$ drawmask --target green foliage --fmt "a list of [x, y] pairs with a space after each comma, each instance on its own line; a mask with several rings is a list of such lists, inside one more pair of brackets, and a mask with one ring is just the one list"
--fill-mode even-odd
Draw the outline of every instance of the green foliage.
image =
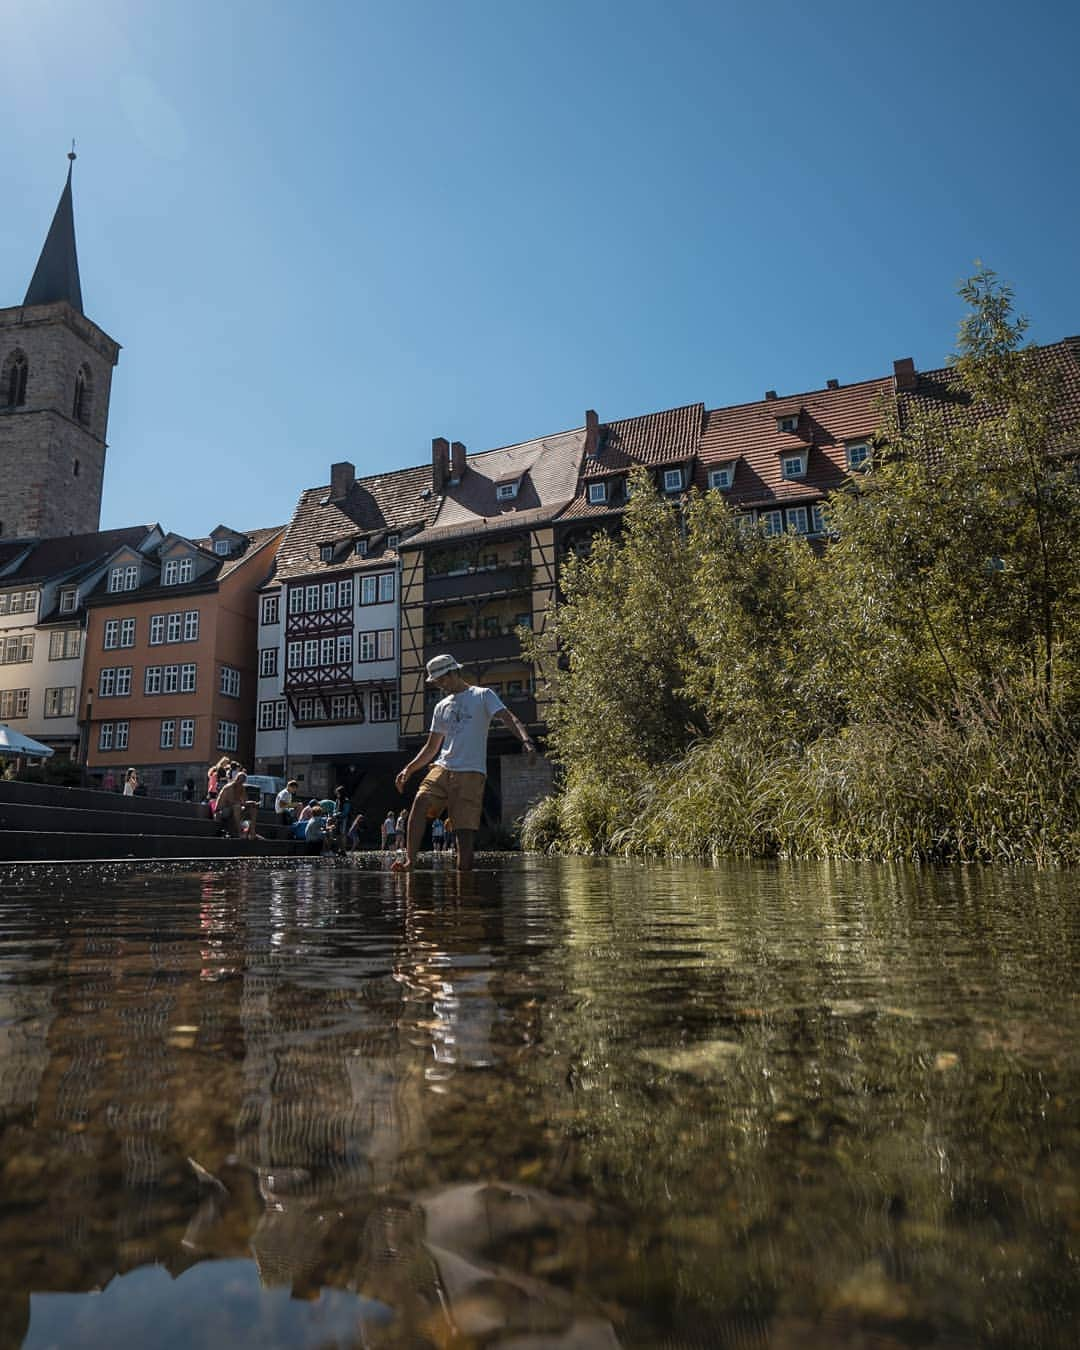
[[1080, 861], [1080, 839], [1072, 805], [1080, 796], [1080, 550], [1080, 479], [1061, 456], [1058, 391], [1039, 352], [1020, 348], [1025, 323], [1013, 315], [1011, 292], [982, 270], [960, 292], [970, 309], [961, 326], [951, 399], [933, 413], [883, 406], [883, 431], [871, 466], [830, 502], [831, 541], [819, 556], [801, 539], [745, 530], [716, 493], [676, 506], [657, 497], [641, 469], [620, 539], [600, 537], [587, 560], [572, 560], [564, 572], [564, 599], [548, 637], [532, 646], [554, 695], [550, 747], [564, 773], [561, 791], [533, 811], [522, 834], [527, 847], [698, 855], [980, 859], [1048, 864]]

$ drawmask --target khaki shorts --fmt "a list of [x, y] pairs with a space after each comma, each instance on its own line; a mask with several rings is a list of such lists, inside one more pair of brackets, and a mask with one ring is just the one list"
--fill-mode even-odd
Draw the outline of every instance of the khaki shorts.
[[483, 794], [486, 777], [485, 773], [452, 771], [436, 765], [427, 773], [418, 790], [416, 800], [429, 818], [436, 818], [447, 808], [456, 830], [476, 830], [481, 822]]

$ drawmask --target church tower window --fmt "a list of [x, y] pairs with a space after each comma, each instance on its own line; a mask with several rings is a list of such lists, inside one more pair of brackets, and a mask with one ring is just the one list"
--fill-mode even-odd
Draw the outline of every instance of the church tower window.
[[12, 408], [25, 405], [28, 374], [28, 362], [24, 353], [17, 348], [8, 359], [4, 385], [7, 407]]
[[89, 423], [91, 398], [91, 380], [89, 368], [83, 364], [76, 375], [72, 414], [75, 421], [85, 426]]

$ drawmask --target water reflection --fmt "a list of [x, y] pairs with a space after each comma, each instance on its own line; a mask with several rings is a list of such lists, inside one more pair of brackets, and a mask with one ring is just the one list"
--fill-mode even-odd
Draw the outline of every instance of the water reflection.
[[126, 1336], [134, 1343], [413, 1346], [887, 1345], [1071, 1345], [1078, 1306], [1077, 911], [1074, 880], [1038, 874], [816, 866], [697, 868], [571, 860], [520, 860], [474, 878], [301, 868], [269, 874], [80, 877], [64, 890], [8, 889], [0, 905], [0, 1345], [93, 1344]]

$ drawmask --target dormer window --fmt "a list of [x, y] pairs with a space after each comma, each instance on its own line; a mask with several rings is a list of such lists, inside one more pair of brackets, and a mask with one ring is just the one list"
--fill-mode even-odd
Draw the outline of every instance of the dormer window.
[[510, 501], [515, 499], [518, 492], [518, 480], [513, 482], [501, 483], [497, 485], [496, 492], [496, 498], [500, 501]]
[[607, 484], [602, 481], [598, 482], [593, 482], [588, 485], [588, 499], [590, 504], [604, 504], [607, 500]]
[[355, 545], [355, 553], [361, 557], [366, 557], [368, 553], [369, 542], [367, 538], [363, 537], [356, 540]]
[[135, 564], [115, 566], [110, 570], [107, 588], [109, 592], [119, 592], [137, 589], [139, 579], [139, 567]]
[[78, 592], [77, 588], [65, 588], [60, 591], [59, 598], [59, 613], [73, 613], [78, 606]]
[[871, 447], [868, 440], [860, 440], [846, 443], [847, 468], [852, 472], [860, 472], [870, 467]]
[[400, 538], [399, 534], [395, 533], [387, 535], [386, 546], [388, 550], [395, 550], [399, 547]]
[[219, 556], [228, 556], [231, 550], [230, 542], [226, 539], [219, 539], [214, 541], [214, 553]]
[[803, 478], [806, 474], [807, 456], [803, 454], [786, 454], [782, 457], [781, 464], [782, 477], [786, 480]]
[[777, 431], [784, 434], [795, 434], [798, 432], [799, 416], [796, 412], [795, 414], [788, 414], [777, 417]]
[[726, 491], [731, 488], [734, 475], [734, 463], [725, 463], [709, 470], [708, 477], [708, 486], [713, 490]]
[[666, 492], [672, 492], [681, 491], [683, 486], [683, 473], [681, 469], [669, 469], [664, 471], [663, 478], [663, 487]]
[[165, 586], [183, 584], [191, 581], [193, 577], [193, 560], [189, 557], [178, 559], [171, 559], [165, 563], [162, 571], [161, 582]]
[[324, 544], [320, 546], [320, 560], [323, 562], [332, 562], [334, 549], [332, 544]]

